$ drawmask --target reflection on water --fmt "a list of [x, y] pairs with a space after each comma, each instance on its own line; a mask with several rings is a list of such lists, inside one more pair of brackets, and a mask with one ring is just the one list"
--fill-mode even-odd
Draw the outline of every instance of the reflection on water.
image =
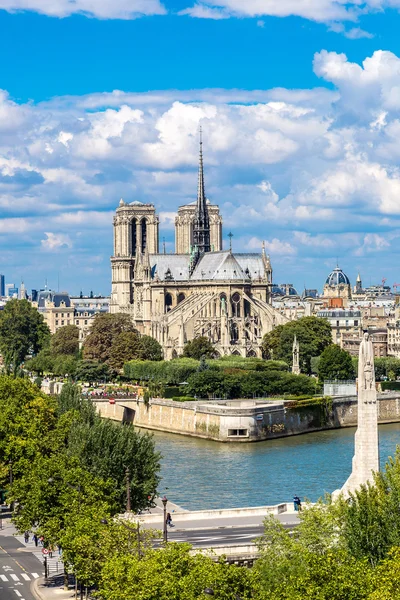
[[[327, 491], [332, 491], [342, 486], [351, 471], [351, 462], [354, 451], [354, 427], [250, 444], [228, 444], [164, 433], [154, 432], [157, 449], [162, 453], [162, 481], [159, 488], [161, 494], [168, 488], [167, 495], [172, 501], [185, 508], [193, 510], [265, 505], [290, 500], [294, 494], [315, 500]], [[381, 464], [385, 463], [388, 456], [392, 456], [400, 439], [400, 423], [379, 426]]]

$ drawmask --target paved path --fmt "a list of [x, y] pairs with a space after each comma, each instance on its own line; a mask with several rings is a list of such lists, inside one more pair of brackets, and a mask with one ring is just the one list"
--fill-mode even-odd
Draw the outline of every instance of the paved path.
[[[261, 527], [266, 515], [231, 517], [220, 517], [209, 519], [180, 520], [179, 517], [172, 513], [173, 531], [188, 531], [208, 529], [219, 530], [229, 528]], [[298, 513], [292, 512], [288, 512], [278, 515], [274, 515], [282, 524], [294, 527], [298, 522]], [[152, 523], [142, 523], [142, 528], [148, 528], [163, 529], [163, 519], [161, 514], [160, 519]]]

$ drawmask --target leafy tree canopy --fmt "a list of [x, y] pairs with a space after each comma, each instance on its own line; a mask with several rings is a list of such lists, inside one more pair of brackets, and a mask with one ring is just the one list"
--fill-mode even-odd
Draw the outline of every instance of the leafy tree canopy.
[[59, 328], [53, 336], [52, 334], [50, 346], [52, 353], [56, 355], [74, 355], [78, 353], [79, 349], [79, 328], [75, 325], [66, 325], [66, 326]]
[[322, 353], [318, 365], [318, 375], [321, 380], [337, 379], [342, 380], [354, 379], [354, 369], [351, 355], [336, 344], [330, 344]]
[[96, 360], [103, 362], [107, 362], [110, 356], [111, 347], [113, 342], [118, 335], [123, 332], [136, 332], [131, 319], [128, 315], [120, 313], [112, 314], [106, 314], [99, 314], [95, 317], [88, 336], [85, 341], [83, 349], [83, 355], [85, 359]]
[[47, 347], [42, 349], [38, 354], [31, 359], [25, 362], [25, 366], [26, 370], [31, 371], [37, 373], [41, 375], [45, 373], [52, 373], [54, 365], [55, 358], [50, 349]]
[[3, 357], [5, 366], [7, 371], [16, 374], [20, 366], [28, 354], [36, 355], [40, 350], [49, 344], [50, 336], [50, 332], [48, 327], [44, 321], [43, 316], [26, 300], [21, 300], [13, 299], [6, 303], [5, 307], [0, 313], [0, 351]]
[[197, 337], [190, 341], [185, 344], [183, 351], [183, 356], [189, 358], [200, 360], [203, 356], [207, 358], [215, 358], [216, 352], [214, 347], [207, 337]]
[[291, 366], [292, 362], [292, 354], [294, 337], [296, 336], [299, 343], [300, 353], [300, 366], [303, 373], [311, 374], [311, 357], [320, 356], [326, 347], [332, 344], [332, 331], [329, 322], [325, 319], [314, 317], [304, 317], [298, 320], [290, 322], [284, 325], [280, 325], [272, 331], [264, 336], [262, 344], [264, 354], [266, 358], [271, 358], [284, 361]]
[[246, 600], [252, 599], [252, 572], [244, 567], [239, 567], [222, 562], [214, 562], [211, 558], [199, 553], [194, 555], [190, 554], [190, 546], [186, 544], [169, 543], [165, 549], [159, 550], [149, 550], [140, 561], [136, 554], [114, 555], [104, 565], [99, 592], [101, 597], [110, 600], [154, 600], [169, 600], [173, 598], [177, 600], [196, 600], [206, 597], [203, 593], [205, 588], [211, 588], [214, 593], [213, 597], [217, 600], [230, 600], [236, 597]]
[[77, 380], [91, 384], [99, 382], [103, 382], [110, 377], [110, 372], [107, 364], [98, 361], [92, 360], [81, 360], [77, 365], [75, 371], [75, 377]]
[[140, 337], [140, 356], [136, 357], [142, 360], [158, 361], [162, 360], [163, 354], [161, 345], [151, 336], [144, 335]]

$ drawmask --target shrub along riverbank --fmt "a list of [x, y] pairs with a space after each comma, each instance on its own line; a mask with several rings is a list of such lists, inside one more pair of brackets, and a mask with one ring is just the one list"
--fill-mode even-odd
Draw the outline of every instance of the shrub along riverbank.
[[[212, 397], [243, 398], [261, 397], [280, 394], [316, 394], [320, 388], [315, 378], [302, 375], [298, 376], [288, 372], [288, 364], [282, 361], [267, 360], [229, 356], [213, 360], [196, 360], [188, 358], [182, 358], [169, 361], [131, 361], [124, 365], [124, 376], [136, 382], [154, 387], [155, 394], [165, 397], [172, 397], [185, 396], [204, 398]], [[172, 386], [171, 392], [168, 386]]]

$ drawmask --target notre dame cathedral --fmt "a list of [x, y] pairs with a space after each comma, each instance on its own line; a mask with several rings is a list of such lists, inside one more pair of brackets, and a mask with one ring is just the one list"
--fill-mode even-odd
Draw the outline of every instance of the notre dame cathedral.
[[159, 253], [159, 221], [154, 205], [137, 202], [127, 203], [121, 200], [114, 219], [114, 254], [111, 259], [112, 282], [111, 311], [130, 314], [139, 332], [152, 336], [160, 342], [167, 360], [180, 354], [186, 342], [198, 336], [208, 337], [220, 355], [260, 356], [262, 337], [275, 326], [287, 320], [271, 307], [272, 266], [263, 246], [261, 253], [233, 253], [231, 248], [223, 251], [222, 238], [222, 219], [217, 205], [211, 205], [205, 194], [202, 143], [200, 141], [200, 154], [197, 201], [179, 208], [175, 221], [175, 254]]

